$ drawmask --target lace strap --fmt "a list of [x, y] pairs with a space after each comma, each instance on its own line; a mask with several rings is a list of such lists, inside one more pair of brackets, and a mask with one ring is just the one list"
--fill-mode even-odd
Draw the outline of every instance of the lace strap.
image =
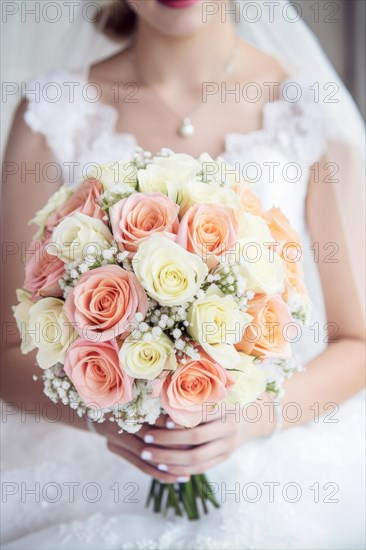
[[32, 130], [43, 134], [56, 160], [63, 162], [69, 162], [79, 158], [91, 147], [92, 141], [104, 131], [113, 131], [115, 126], [117, 113], [110, 106], [100, 104], [100, 97], [96, 97], [95, 86], [87, 81], [89, 71], [87, 67], [77, 71], [54, 71], [43, 74], [33, 79], [27, 83], [24, 96], [29, 102], [24, 116], [25, 121]]

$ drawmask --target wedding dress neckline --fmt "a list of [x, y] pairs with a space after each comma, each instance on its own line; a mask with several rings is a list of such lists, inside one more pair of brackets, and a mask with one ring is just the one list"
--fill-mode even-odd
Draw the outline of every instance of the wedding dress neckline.
[[[284, 86], [291, 82], [304, 82], [304, 75], [300, 74], [290, 74], [279, 83], [279, 95], [277, 99], [266, 101], [263, 106], [261, 112], [261, 123], [259, 128], [245, 132], [229, 132], [223, 136], [224, 142], [224, 148], [219, 154], [220, 157], [224, 157], [228, 154], [227, 145], [233, 137], [236, 140], [242, 138], [244, 143], [253, 137], [256, 140], [267, 133], [267, 114], [270, 110], [272, 105], [274, 105], [274, 110], [285, 101], [282, 96]], [[113, 123], [110, 127], [110, 135], [113, 135], [117, 138], [126, 138], [133, 142], [136, 148], [140, 146], [137, 136], [131, 132], [117, 131], [117, 126], [120, 120], [120, 117], [117, 108], [110, 104], [99, 100], [96, 106], [101, 112], [108, 116]], [[85, 85], [99, 84], [95, 81], [91, 80], [90, 76], [91, 70], [91, 66], [86, 66], [76, 71], [80, 76]], [[155, 155], [157, 152], [153, 152]]]

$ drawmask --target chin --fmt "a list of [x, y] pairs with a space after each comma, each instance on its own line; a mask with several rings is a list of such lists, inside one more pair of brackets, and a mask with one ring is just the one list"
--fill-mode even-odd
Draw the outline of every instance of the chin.
[[127, 0], [132, 9], [136, 12], [141, 19], [151, 27], [165, 35], [175, 37], [183, 37], [188, 36], [200, 31], [207, 23], [203, 23], [202, 4], [203, 0]]

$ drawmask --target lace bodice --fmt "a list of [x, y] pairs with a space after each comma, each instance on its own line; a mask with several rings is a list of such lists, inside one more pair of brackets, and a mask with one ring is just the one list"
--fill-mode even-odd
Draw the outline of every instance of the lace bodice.
[[[256, 182], [255, 190], [260, 196], [266, 208], [278, 204], [293, 213], [292, 220], [298, 228], [301, 217], [301, 208], [294, 208], [294, 198], [299, 206], [303, 204], [309, 173], [310, 166], [320, 158], [324, 149], [326, 126], [321, 105], [315, 102], [310, 80], [303, 76], [288, 78], [281, 86], [280, 99], [266, 104], [263, 111], [261, 129], [247, 134], [231, 133], [225, 136], [225, 150], [221, 155], [243, 174]], [[134, 135], [116, 132], [118, 113], [114, 107], [92, 99], [91, 89], [96, 88], [87, 79], [85, 70], [76, 72], [64, 71], [55, 71], [39, 77], [28, 83], [26, 96], [29, 102], [25, 117], [27, 123], [34, 131], [43, 133], [55, 158], [61, 165], [65, 181], [72, 184], [78, 181], [85, 166], [89, 163], [97, 163], [120, 160], [132, 154], [138, 144]], [[286, 203], [290, 203], [290, 208], [286, 208]]]

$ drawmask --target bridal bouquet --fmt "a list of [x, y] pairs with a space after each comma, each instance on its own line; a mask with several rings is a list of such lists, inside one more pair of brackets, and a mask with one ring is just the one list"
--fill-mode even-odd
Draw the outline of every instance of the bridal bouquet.
[[[76, 188], [61, 187], [31, 221], [38, 226], [25, 269], [24, 288], [17, 290], [18, 304], [13, 309], [25, 354], [37, 348], [37, 364], [43, 370], [44, 392], [54, 403], [59, 401], [95, 421], [113, 420], [123, 430], [134, 433], [145, 423], [153, 424], [161, 414], [168, 414], [174, 422], [187, 428], [196, 426], [222, 407], [244, 406], [260, 397], [266, 391], [279, 396], [282, 381], [298, 368], [289, 343], [298, 323], [305, 323], [308, 315], [308, 298], [303, 282], [300, 239], [280, 210], [275, 208], [265, 212], [249, 186], [220, 158], [215, 161], [205, 154], [198, 158], [163, 150], [156, 157], [139, 150], [132, 159], [94, 168]], [[202, 500], [205, 512], [207, 500], [218, 506], [205, 476], [195, 474], [188, 483], [168, 485], [153, 480], [149, 500], [153, 500], [155, 512], [172, 508], [179, 516], [184, 509], [191, 519], [198, 518], [198, 499]]]

